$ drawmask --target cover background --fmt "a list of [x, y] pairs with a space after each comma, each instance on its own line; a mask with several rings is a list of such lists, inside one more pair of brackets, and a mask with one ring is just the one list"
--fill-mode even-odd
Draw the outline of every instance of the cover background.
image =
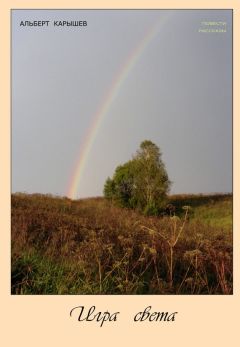
[[[237, 97], [239, 93], [239, 13], [240, 7], [238, 1], [144, 1], [90, 1], [34, 1], [13, 1], [1, 0], [0, 23], [1, 60], [0, 71], [1, 80], [0, 152], [1, 163], [0, 176], [0, 206], [1, 216], [0, 221], [1, 239], [0, 243], [1, 265], [0, 269], [1, 281], [0, 291], [1, 309], [1, 337], [4, 341], [1, 345], [12, 346], [68, 346], [72, 345], [107, 346], [120, 346], [125, 345], [140, 346], [153, 345], [186, 346], [238, 346], [240, 338], [238, 334], [240, 299], [239, 291], [240, 287], [239, 274], [239, 246], [240, 236], [238, 232], [239, 222], [238, 212], [239, 208], [239, 152], [239, 101]], [[175, 8], [219, 8], [234, 9], [233, 25], [234, 39], [233, 45], [234, 61], [233, 71], [234, 91], [233, 119], [234, 159], [233, 185], [234, 189], [234, 294], [227, 296], [92, 296], [16, 296], [10, 294], [10, 166], [10, 147], [11, 141], [10, 122], [10, 10], [18, 8], [66, 8], [96, 8]], [[69, 313], [72, 308], [81, 305], [88, 307], [95, 305], [99, 311], [121, 312], [117, 322], [107, 323], [101, 328], [94, 322], [87, 322], [79, 323], [76, 319], [70, 318]], [[175, 322], [164, 323], [158, 322], [133, 323], [133, 316], [150, 304], [153, 311], [179, 311]]]

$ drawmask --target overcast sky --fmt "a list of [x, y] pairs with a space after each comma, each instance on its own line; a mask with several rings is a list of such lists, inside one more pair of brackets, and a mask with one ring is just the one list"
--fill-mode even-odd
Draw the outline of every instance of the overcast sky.
[[[82, 144], [98, 110], [121, 68], [156, 23], [163, 23], [133, 64], [99, 126], [78, 185], [77, 197], [101, 196], [106, 178], [113, 175], [116, 166], [129, 160], [136, 151], [143, 140], [149, 139], [161, 148], [163, 160], [172, 183], [171, 193], [191, 193], [232, 192], [232, 14], [230, 10], [192, 10], [182, 11], [138, 10], [84, 10], [39, 11], [13, 10], [12, 15], [12, 191], [48, 193], [62, 195], [66, 194]], [[53, 20], [87, 20], [87, 27], [54, 27]], [[50, 20], [49, 27], [20, 27], [20, 22], [30, 20]], [[198, 29], [226, 28], [226, 32], [202, 32]], [[226, 26], [220, 25], [213, 27], [205, 23], [210, 21], [226, 22]]]

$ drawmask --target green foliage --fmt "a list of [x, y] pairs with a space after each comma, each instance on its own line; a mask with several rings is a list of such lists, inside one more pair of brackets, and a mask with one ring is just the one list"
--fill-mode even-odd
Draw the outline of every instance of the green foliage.
[[120, 205], [124, 207], [132, 207], [134, 204], [133, 200], [134, 196], [134, 161], [130, 161], [125, 164], [117, 167], [113, 178], [114, 185], [114, 189], [113, 193], [112, 198], [116, 200], [119, 204]]
[[115, 193], [115, 184], [113, 180], [112, 180], [108, 177], [105, 183], [104, 188], [104, 195], [107, 199], [111, 199], [112, 197], [114, 191]]
[[148, 202], [143, 211], [144, 215], [149, 216], [153, 215], [157, 216], [159, 213], [159, 209], [154, 202]]
[[166, 201], [166, 195], [169, 190], [170, 184], [166, 170], [161, 158], [161, 153], [159, 149], [155, 144], [148, 140], [144, 140], [141, 144], [139, 149], [133, 159], [122, 165], [117, 167], [112, 180], [108, 178], [105, 184], [104, 191], [104, 196], [109, 199], [116, 201], [121, 206], [132, 208], [136, 208], [147, 215], [157, 215], [163, 207]]
[[86, 284], [84, 281], [84, 275], [80, 267], [66, 261], [62, 261], [48, 257], [43, 257], [36, 251], [24, 251], [19, 255], [13, 254], [12, 257], [11, 282], [11, 294], [75, 294], [79, 293], [84, 294], [89, 292]]

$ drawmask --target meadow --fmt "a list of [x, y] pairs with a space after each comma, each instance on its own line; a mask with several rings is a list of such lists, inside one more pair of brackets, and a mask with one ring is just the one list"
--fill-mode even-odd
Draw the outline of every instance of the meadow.
[[16, 193], [12, 195], [11, 216], [11, 263], [12, 277], [11, 288], [12, 294], [188, 294], [233, 294], [233, 271], [232, 194], [200, 195], [181, 195], [169, 196], [169, 203], [175, 210], [166, 210], [159, 216], [145, 216], [137, 211], [118, 207], [102, 197], [76, 200], [48, 195]]

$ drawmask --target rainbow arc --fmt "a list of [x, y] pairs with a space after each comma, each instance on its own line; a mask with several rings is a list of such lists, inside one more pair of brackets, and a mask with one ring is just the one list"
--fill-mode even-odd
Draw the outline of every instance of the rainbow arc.
[[168, 22], [171, 12], [169, 12], [151, 27], [147, 31], [143, 38], [131, 52], [116, 74], [104, 98], [96, 111], [90, 126], [80, 146], [79, 154], [76, 161], [69, 183], [66, 194], [69, 198], [73, 199], [77, 198], [79, 184], [91, 150], [102, 122], [108, 113], [109, 109], [116, 99], [122, 87], [128, 76], [147, 47], [152, 40], [157, 36], [164, 25]]

